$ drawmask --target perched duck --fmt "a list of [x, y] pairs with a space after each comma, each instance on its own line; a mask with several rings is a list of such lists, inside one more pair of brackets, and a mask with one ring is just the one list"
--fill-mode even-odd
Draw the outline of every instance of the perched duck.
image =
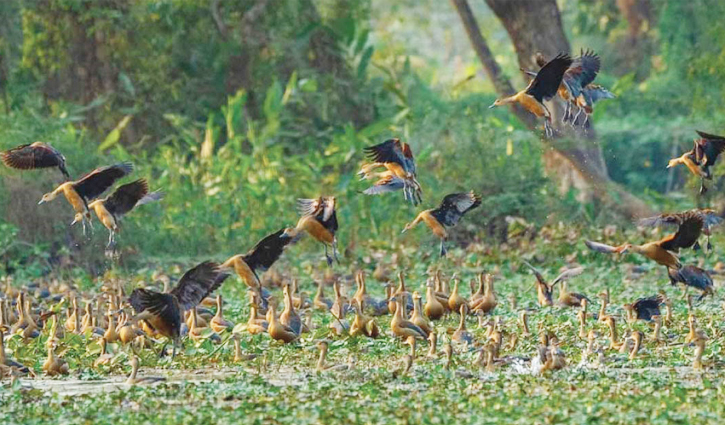
[[281, 323], [277, 317], [276, 314], [274, 303], [270, 303], [267, 314], [268, 328], [268, 332], [272, 339], [286, 343], [294, 342], [300, 335], [288, 326]]
[[231, 321], [227, 320], [223, 317], [223, 300], [221, 295], [217, 295], [216, 300], [217, 310], [215, 316], [211, 319], [210, 323], [210, 327], [217, 333], [221, 333], [226, 330], [230, 330], [235, 326]]
[[[422, 190], [417, 178], [416, 166], [412, 150], [408, 144], [394, 138], [374, 146], [365, 148], [365, 151], [372, 162], [364, 165], [358, 173], [361, 179], [378, 178], [377, 182], [371, 187], [362, 192], [365, 194], [373, 195], [402, 190], [406, 201], [410, 201], [414, 205], [418, 205], [422, 200]], [[373, 170], [384, 167], [387, 171], [375, 173]]]
[[667, 168], [673, 167], [679, 164], [684, 164], [692, 174], [701, 178], [701, 185], [699, 193], [702, 194], [706, 193], [707, 189], [704, 182], [705, 179], [712, 180], [711, 168], [716, 162], [718, 157], [725, 148], [725, 138], [700, 131], [696, 131], [701, 138], [695, 139], [693, 149], [685, 153], [681, 156], [670, 160], [668, 164]]
[[545, 134], [548, 138], [553, 136], [553, 130], [551, 126], [551, 113], [543, 102], [552, 98], [556, 95], [562, 82], [564, 74], [574, 62], [568, 54], [560, 54], [544, 65], [524, 90], [508, 97], [498, 99], [489, 107], [492, 108], [498, 106], [516, 103], [537, 117], [542, 117], [545, 119], [544, 124]]
[[403, 299], [401, 294], [397, 294], [394, 298], [396, 305], [396, 310], [391, 322], [391, 330], [396, 337], [406, 338], [410, 336], [427, 340], [428, 335], [418, 326], [403, 317], [404, 306]]
[[107, 190], [118, 180], [129, 174], [133, 169], [132, 163], [121, 163], [115, 165], [99, 168], [87, 174], [79, 180], [66, 182], [60, 185], [51, 192], [44, 194], [38, 204], [42, 204], [54, 200], [58, 195], [62, 193], [73, 208], [77, 216], [80, 215], [85, 234], [86, 224], [91, 224], [91, 217], [88, 205], [89, 202], [102, 194]]
[[0, 156], [4, 164], [11, 168], [22, 170], [29, 170], [43, 168], [50, 168], [57, 167], [63, 175], [66, 181], [71, 178], [69, 173], [66, 168], [66, 159], [60, 152], [47, 143], [38, 142], [19, 146], [4, 152]]
[[480, 206], [481, 202], [481, 198], [472, 192], [467, 193], [455, 193], [445, 196], [438, 208], [425, 210], [418, 214], [415, 220], [405, 225], [403, 233], [413, 228], [422, 220], [440, 240], [440, 255], [445, 257], [446, 253], [445, 243], [448, 237], [447, 227], [455, 226], [466, 213]]
[[129, 304], [137, 311], [133, 321], [142, 320], [154, 330], [172, 341], [172, 359], [176, 354], [176, 346], [180, 339], [181, 324], [184, 312], [192, 310], [203, 299], [219, 287], [228, 276], [217, 263], [206, 261], [187, 271], [172, 290], [168, 293], [161, 293], [146, 289], [138, 288], [134, 290], [128, 300]]
[[423, 315], [423, 311], [420, 294], [417, 291], [413, 293], [413, 311], [410, 320], [411, 322], [419, 327], [428, 335], [434, 330], [431, 324]]

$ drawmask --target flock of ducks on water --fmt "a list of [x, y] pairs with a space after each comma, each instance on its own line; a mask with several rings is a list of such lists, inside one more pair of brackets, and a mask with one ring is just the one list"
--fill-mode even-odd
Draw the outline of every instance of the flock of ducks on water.
[[[294, 343], [320, 324], [312, 322], [312, 309], [329, 314], [329, 337], [378, 338], [392, 336], [410, 346], [410, 353], [403, 358], [401, 372], [408, 373], [417, 357], [416, 342], [428, 343], [426, 358], [438, 358], [437, 346], [440, 335], [447, 340], [442, 350], [449, 368], [457, 348], [478, 351], [476, 363], [490, 372], [498, 366], [529, 360], [536, 372], [563, 369], [568, 362], [552, 329], [541, 328], [537, 352], [531, 359], [502, 354], [515, 349], [520, 338], [529, 338], [528, 310], [523, 310], [514, 325], [492, 315], [499, 304], [492, 274], [480, 273], [467, 299], [457, 274], [445, 279], [439, 270], [431, 274], [422, 289], [426, 295], [407, 289], [403, 272], [398, 273], [398, 287], [387, 281], [385, 298], [378, 299], [368, 294], [365, 274], [361, 270], [351, 277], [357, 286], [353, 296], [346, 295], [340, 279], [332, 279], [334, 299], [324, 295], [325, 282], [321, 279], [311, 301], [298, 287], [296, 279], [282, 284], [282, 308], [278, 315], [278, 302], [258, 276], [271, 268], [287, 248], [306, 234], [323, 245], [328, 266], [338, 263], [336, 197], [322, 196], [314, 199], [301, 199], [296, 203], [300, 218], [295, 226], [283, 228], [263, 238], [248, 253], [236, 255], [223, 262], [205, 261], [190, 269], [169, 289], [170, 279], [165, 278], [163, 291], [137, 287], [127, 297], [121, 285], [105, 285], [97, 296], [84, 296], [63, 283], [35, 284], [19, 291], [7, 277], [0, 306], [0, 376], [18, 377], [36, 372], [5, 354], [5, 340], [16, 335], [25, 342], [46, 335], [47, 358], [41, 370], [49, 376], [69, 374], [69, 364], [55, 352], [68, 332], [99, 341], [102, 350], [94, 366], [109, 364], [115, 359], [108, 346], [115, 343], [132, 349], [130, 384], [145, 382], [136, 376], [139, 368], [138, 349], [155, 349], [155, 342], [168, 341], [173, 361], [182, 339], [223, 341], [218, 335], [228, 333], [235, 346], [234, 361], [250, 359], [241, 350], [240, 333], [265, 334], [282, 344]], [[150, 192], [145, 178], [119, 186], [108, 198], [99, 198], [118, 181], [134, 171], [130, 162], [99, 168], [72, 182], [62, 154], [46, 143], [37, 142], [2, 152], [2, 161], [10, 168], [22, 170], [58, 167], [66, 181], [42, 197], [40, 203], [49, 202], [62, 194], [75, 211], [72, 225], [81, 221], [84, 233], [92, 224], [91, 209], [109, 232], [108, 249], [115, 249], [120, 219], [142, 204], [162, 200], [163, 192]], [[654, 344], [667, 344], [670, 337], [662, 334], [662, 325], [672, 326], [672, 301], [664, 292], [623, 305], [629, 333], [623, 341], [618, 337], [617, 316], [608, 312], [609, 291], [598, 294], [601, 301], [598, 313], [587, 310], [592, 301], [586, 295], [569, 291], [567, 281], [585, 272], [581, 267], [567, 269], [550, 281], [528, 262], [522, 262], [533, 274], [539, 307], [578, 308], [579, 338], [586, 342], [583, 359], [595, 354], [602, 363], [608, 350], [617, 350], [634, 360], [646, 341], [644, 333], [631, 327], [638, 319], [652, 323]], [[545, 135], [552, 136], [551, 115], [543, 102], [558, 95], [567, 105], [563, 120], [577, 126], [579, 114], [584, 113], [586, 128], [595, 102], [613, 95], [593, 82], [600, 68], [599, 56], [587, 50], [574, 60], [564, 53], [547, 62], [539, 58], [540, 69], [526, 89], [510, 97], [497, 100], [492, 106], [518, 103], [532, 113], [545, 119]], [[643, 219], [640, 226], [675, 226], [675, 233], [640, 245], [629, 242], [616, 246], [586, 240], [585, 245], [595, 252], [622, 254], [632, 251], [666, 267], [670, 282], [701, 290], [701, 298], [714, 294], [711, 273], [697, 266], [681, 264], [679, 250], [700, 249], [700, 235], [706, 235], [708, 252], [713, 250], [708, 237], [722, 219], [711, 209], [698, 209]], [[363, 164], [357, 176], [374, 183], [362, 193], [373, 196], [402, 190], [404, 199], [417, 207], [424, 199], [411, 146], [395, 138], [365, 149], [369, 162]], [[481, 205], [481, 198], [472, 192], [447, 194], [436, 208], [421, 211], [402, 231], [409, 231], [422, 221], [440, 241], [440, 257], [445, 256], [449, 228], [456, 225], [464, 215]], [[692, 151], [670, 161], [668, 167], [683, 164], [703, 181], [712, 178], [711, 168], [725, 145], [723, 138], [701, 132]], [[223, 298], [211, 296], [233, 272], [248, 287], [250, 316], [247, 321], [236, 325], [223, 317]], [[697, 325], [692, 298], [688, 293], [688, 332], [685, 343], [696, 346], [693, 366], [700, 370], [707, 336]], [[352, 366], [327, 364], [328, 340], [317, 342], [320, 353], [317, 371], [341, 369]], [[478, 316], [479, 326], [485, 330], [482, 340], [467, 329], [468, 318]], [[609, 332], [609, 345], [601, 344], [592, 321], [603, 324]], [[458, 327], [442, 330], [435, 322], [457, 315]], [[389, 333], [378, 324], [389, 314]], [[512, 294], [512, 308], [516, 308], [516, 295]], [[165, 344], [157, 353], [166, 355]], [[666, 307], [664, 319], [659, 307]], [[553, 289], [559, 284], [557, 299]]]

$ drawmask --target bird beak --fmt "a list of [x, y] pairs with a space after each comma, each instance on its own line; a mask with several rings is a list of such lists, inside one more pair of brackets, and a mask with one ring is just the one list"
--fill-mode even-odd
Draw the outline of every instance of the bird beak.
[[44, 199], [41, 199], [38, 203], [38, 205], [40, 205], [44, 203], [45, 202]]
[[495, 102], [489, 106], [488, 109], [491, 109], [495, 107], [496, 106], [497, 106], [495, 103]]
[[401, 232], [401, 234], [405, 233], [408, 229], [406, 226]]

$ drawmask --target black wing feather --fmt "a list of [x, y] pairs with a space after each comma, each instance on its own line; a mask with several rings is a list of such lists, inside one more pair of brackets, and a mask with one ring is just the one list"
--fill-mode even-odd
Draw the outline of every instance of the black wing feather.
[[546, 64], [537, 74], [537, 76], [532, 80], [527, 89], [526, 93], [532, 96], [538, 101], [548, 100], [555, 96], [562, 81], [564, 74], [572, 63], [571, 57], [567, 54], [560, 54]]
[[173, 295], [153, 291], [141, 288], [138, 288], [133, 291], [128, 300], [129, 303], [134, 309], [137, 314], [147, 311], [160, 319], [172, 329], [174, 333], [178, 333], [181, 325], [181, 313]]
[[257, 270], [266, 271], [278, 260], [287, 245], [292, 242], [292, 237], [285, 235], [285, 230], [284, 228], [267, 236], [258, 242], [243, 258], [243, 259], [252, 270], [256, 272]]
[[11, 168], [22, 170], [28, 170], [42, 168], [58, 167], [67, 180], [70, 176], [65, 166], [65, 157], [58, 151], [48, 144], [40, 142], [22, 145], [2, 153], [2, 160], [5, 165]]
[[77, 193], [85, 199], [90, 200], [98, 197], [111, 187], [116, 181], [132, 172], [134, 164], [128, 163], [121, 163], [110, 166], [99, 168], [88, 174], [78, 181], [74, 183], [74, 187]]
[[119, 217], [131, 211], [148, 193], [148, 182], [144, 179], [140, 179], [133, 182], [121, 186], [113, 192], [114, 193], [105, 200], [104, 204], [107, 210], [116, 217]]
[[221, 272], [218, 263], [207, 261], [200, 264], [186, 272], [179, 281], [175, 288], [170, 291], [170, 294], [176, 297], [180, 306], [184, 311], [189, 310], [195, 307], [207, 296], [219, 287], [228, 276], [228, 274]]

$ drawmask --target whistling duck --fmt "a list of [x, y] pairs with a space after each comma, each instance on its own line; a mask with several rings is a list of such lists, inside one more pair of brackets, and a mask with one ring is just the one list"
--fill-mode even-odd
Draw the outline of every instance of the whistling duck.
[[329, 346], [329, 342], [325, 340], [317, 342], [317, 347], [320, 351], [320, 355], [318, 361], [316, 365], [316, 372], [331, 371], [341, 371], [349, 369], [349, 366], [344, 364], [330, 365], [326, 364], [326, 357], [328, 352]]
[[17, 304], [18, 314], [18, 320], [10, 329], [11, 334], [20, 333], [25, 341], [31, 338], [35, 338], [40, 335], [37, 324], [30, 313], [29, 301], [26, 301], [25, 292], [21, 291], [18, 296]]
[[429, 358], [438, 358], [437, 347], [437, 335], [434, 331], [429, 334], [428, 340], [429, 344], [429, 350], [427, 354], [428, 359]]
[[107, 352], [107, 341], [104, 337], [100, 337], [99, 343], [101, 347], [101, 351], [98, 358], [94, 362], [94, 367], [98, 368], [97, 367], [101, 365], [109, 365], [114, 356]]
[[132, 325], [128, 320], [128, 318], [125, 312], [123, 312], [117, 330], [119, 337], [120, 341], [125, 345], [133, 341], [137, 337], [136, 332]]
[[687, 344], [691, 343], [695, 339], [697, 331], [696, 323], [696, 319], [694, 315], [695, 314], [690, 313], [689, 315], [688, 313], [688, 325], [689, 333], [686, 335], [685, 342]]
[[644, 298], [640, 298], [630, 305], [625, 305], [625, 309], [628, 309], [634, 313], [633, 318], [638, 320], [651, 321], [653, 315], [660, 315], [660, 311], [659, 306], [664, 302], [664, 298], [659, 294], [655, 296]]
[[216, 299], [217, 309], [215, 316], [211, 319], [210, 323], [210, 327], [217, 333], [221, 333], [226, 330], [230, 330], [235, 326], [231, 321], [227, 320], [223, 317], [223, 300], [221, 295], [217, 295]]
[[247, 331], [252, 335], [259, 334], [267, 332], [269, 323], [264, 319], [258, 318], [258, 311], [256, 303], [250, 303], [250, 316], [247, 322]]
[[55, 355], [55, 345], [50, 345], [48, 348], [46, 361], [43, 363], [42, 370], [49, 376], [64, 375], [69, 373], [69, 367], [66, 361], [60, 358]]
[[563, 281], [560, 286], [559, 295], [557, 301], [557, 305], [565, 307], [581, 307], [583, 301], [588, 301], [586, 295], [580, 293], [570, 292], [568, 290], [568, 285], [566, 281]]
[[116, 325], [114, 321], [115, 320], [112, 312], [109, 310], [107, 313], [108, 318], [107, 321], [107, 329], [104, 335], [105, 341], [112, 343], [116, 342], [120, 338], [116, 330]]
[[695, 349], [693, 363], [693, 370], [702, 370], [703, 368], [702, 357], [704, 353], [708, 339], [708, 337], [702, 331], [698, 331], [690, 344], [695, 345]]
[[700, 131], [696, 131], [701, 138], [694, 140], [694, 148], [681, 156], [670, 160], [668, 164], [667, 168], [673, 167], [679, 164], [684, 164], [693, 175], [700, 177], [701, 181], [700, 194], [704, 194], [707, 190], [704, 181], [705, 179], [712, 180], [712, 174], [710, 169], [715, 163], [718, 157], [725, 148], [725, 138]]
[[674, 241], [664, 248], [677, 253], [679, 249], [691, 248], [695, 250], [701, 249], [698, 240], [702, 233], [707, 236], [707, 248], [709, 252], [712, 248], [709, 238], [711, 232], [711, 228], [721, 223], [722, 220], [713, 209], [694, 209], [683, 212], [663, 214], [639, 220], [638, 224], [642, 226], [677, 226], [677, 233], [670, 238]]
[[[584, 106], [589, 106], [589, 114], [591, 114], [591, 101], [591, 89], [587, 92], [587, 96], [584, 96], [584, 89], [594, 81], [600, 69], [601, 62], [599, 56], [590, 50], [582, 51], [580, 56], [573, 59], [573, 61], [564, 73], [561, 83], [557, 91], [558, 94], [566, 104], [565, 112], [561, 122], [571, 121], [572, 125], [576, 124], [576, 119], [572, 116], [571, 107], [576, 106], [580, 108], [579, 113]], [[538, 65], [542, 67], [547, 64], [542, 54], [537, 54], [536, 61]], [[536, 73], [530, 72], [526, 73], [535, 77]], [[578, 104], [581, 98], [582, 105]], [[587, 119], [584, 125], [588, 123]]]
[[474, 311], [479, 311], [485, 314], [491, 314], [498, 304], [494, 288], [493, 280], [493, 276], [490, 274], [481, 273], [479, 277], [480, 284], [484, 289], [483, 294], [479, 300], [471, 304], [471, 309]]
[[396, 310], [391, 321], [391, 330], [396, 337], [406, 338], [410, 336], [427, 340], [428, 335], [418, 326], [403, 317], [404, 305], [402, 294], [396, 294], [393, 298], [396, 303]]
[[364, 303], [362, 303], [356, 299], [351, 300], [355, 316], [349, 328], [349, 336], [365, 335], [371, 338], [376, 338], [380, 332], [378, 324], [370, 317], [363, 314]]
[[571, 120], [572, 125], [576, 125], [579, 116], [583, 111], [585, 114], [585, 119], [582, 125], [585, 129], [589, 127], [590, 117], [593, 113], [593, 105], [601, 100], [612, 99], [616, 97], [613, 93], [600, 85], [594, 84], [590, 84], [583, 88], [579, 96], [576, 100], [576, 104], [579, 108], [578, 112]]
[[317, 284], [317, 291], [313, 300], [313, 305], [316, 309], [324, 311], [328, 311], [333, 305], [333, 301], [328, 299], [324, 295], [324, 282], [320, 280]]
[[[336, 212], [336, 197], [320, 197], [316, 199], [298, 199], [297, 204], [297, 210], [301, 217], [295, 227], [286, 229], [285, 234], [296, 240], [303, 231], [307, 233], [316, 240], [324, 245], [325, 251], [325, 257], [329, 267], [333, 264], [333, 259], [339, 263], [337, 256], [337, 240], [335, 234], [338, 229], [338, 222]], [[330, 246], [332, 250], [333, 256], [330, 256], [329, 251]]]
[[0, 366], [6, 366], [14, 368], [18, 370], [23, 373], [28, 373], [29, 369], [25, 366], [13, 360], [8, 358], [5, 352], [4, 345], [4, 334], [2, 329], [0, 329]]
[[[158, 191], [149, 193], [148, 182], [144, 179], [140, 179], [133, 182], [121, 186], [117, 189], [109, 196], [104, 199], [99, 199], [88, 203], [88, 208], [94, 211], [99, 220], [109, 231], [109, 239], [107, 247], [110, 248], [115, 245], [115, 238], [119, 231], [118, 223], [121, 218], [136, 207], [162, 199], [164, 194]], [[71, 225], [83, 220], [83, 213], [77, 213], [74, 220]]]
[[295, 308], [300, 310], [308, 308], [310, 305], [310, 301], [307, 296], [307, 293], [299, 290], [298, 281], [297, 279], [293, 279], [291, 285], [291, 293], [293, 304]]
[[424, 312], [427, 317], [431, 320], [438, 320], [442, 318], [446, 311], [445, 307], [438, 299], [434, 294], [434, 284], [429, 280], [426, 285], [426, 303], [424, 307]]
[[481, 198], [472, 192], [467, 193], [455, 193], [445, 196], [440, 205], [436, 208], [422, 211], [413, 221], [404, 226], [403, 233], [413, 228], [422, 221], [430, 228], [434, 235], [440, 239], [440, 255], [445, 257], [446, 253], [445, 243], [448, 237], [447, 227], [455, 226], [462, 217], [468, 212], [480, 206], [481, 202]]
[[714, 297], [714, 287], [712, 278], [707, 271], [693, 265], [686, 265], [678, 269], [672, 268], [668, 268], [668, 275], [672, 285], [676, 285], [678, 282], [690, 287], [693, 287], [702, 291], [702, 293], [698, 299], [698, 301], [703, 299], [706, 295], [710, 295]]
[[335, 300], [332, 307], [330, 308], [330, 312], [334, 320], [330, 322], [329, 327], [333, 332], [335, 334], [339, 336], [343, 335], [349, 331], [350, 326], [349, 322], [345, 319], [345, 314], [347, 313], [348, 305], [347, 297], [343, 296], [340, 287], [339, 282], [336, 282], [332, 285], [335, 292]]
[[[372, 195], [403, 190], [405, 200], [411, 202], [414, 206], [419, 204], [422, 200], [422, 190], [417, 178], [416, 166], [413, 154], [409, 145], [396, 138], [387, 140], [377, 145], [365, 148], [365, 152], [373, 163], [364, 165], [358, 173], [362, 180], [372, 178], [378, 178], [377, 182], [371, 187], [362, 192], [365, 194]], [[374, 173], [374, 169], [385, 167], [385, 172]]]
[[1, 157], [4, 164], [9, 167], [21, 170], [29, 170], [41, 168], [48, 168], [57, 167], [63, 175], [66, 181], [70, 179], [70, 175], [65, 166], [65, 157], [58, 151], [48, 144], [40, 142], [33, 142], [35, 143], [22, 145], [2, 153]]
[[358, 288], [353, 298], [357, 300], [361, 306], [370, 306], [371, 313], [375, 316], [385, 315], [388, 309], [386, 300], [379, 300], [372, 297], [367, 294], [367, 289], [364, 271], [360, 271], [354, 275]]
[[623, 343], [619, 341], [618, 336], [616, 325], [616, 321], [614, 317], [610, 316], [607, 316], [606, 321], [609, 329], [610, 343], [610, 349], [617, 350], [621, 347]]
[[449, 341], [443, 346], [443, 351], [446, 357], [446, 361], [445, 368], [447, 370], [449, 370], [453, 363], [453, 358], [454, 350], [452, 345], [450, 341]]
[[137, 375], [139, 368], [139, 361], [137, 356], [132, 356], [129, 361], [132, 368], [131, 372], [125, 383], [129, 385], [148, 384], [161, 381], [165, 381], [167, 379], [162, 377], [157, 377], [151, 376], [138, 378]]
[[556, 95], [561, 84], [564, 74], [573, 62], [570, 56], [566, 54], [560, 54], [543, 66], [525, 89], [511, 96], [498, 99], [488, 108], [509, 104], [518, 103], [525, 109], [537, 117], [544, 117], [545, 136], [550, 137], [554, 134], [551, 126], [551, 113], [543, 102], [552, 98]]
[[413, 305], [414, 305], [412, 314], [410, 318], [410, 321], [419, 327], [428, 335], [432, 332], [433, 328], [431, 324], [423, 315], [423, 311], [421, 299], [421, 295], [417, 291], [413, 293]]
[[451, 340], [457, 342], [461, 344], [469, 344], [469, 345], [473, 343], [473, 338], [471, 334], [466, 330], [465, 319], [466, 321], [466, 314], [468, 309], [467, 305], [463, 304], [459, 306], [460, 317], [459, 326], [452, 335]]
[[586, 324], [587, 318], [587, 314], [585, 310], [581, 309], [577, 314], [577, 318], [579, 321], [580, 326], [579, 327], [579, 333], [578, 335], [580, 339], [586, 339], [587, 335]]
[[461, 310], [461, 306], [465, 305], [468, 306], [467, 300], [459, 294], [459, 286], [460, 280], [456, 277], [453, 279], [454, 283], [453, 289], [449, 297], [448, 301], [448, 305], [451, 311], [459, 312]]
[[277, 317], [276, 314], [274, 303], [270, 303], [267, 314], [268, 328], [268, 332], [272, 339], [285, 343], [289, 343], [296, 340], [300, 335], [288, 326], [281, 323]]
[[88, 206], [89, 202], [102, 194], [113, 185], [115, 181], [128, 175], [133, 169], [132, 163], [121, 163], [115, 165], [99, 168], [86, 175], [79, 180], [66, 182], [60, 185], [51, 192], [44, 194], [38, 204], [42, 204], [53, 200], [61, 193], [64, 195], [75, 211], [76, 215], [80, 215], [85, 235], [86, 225], [91, 223], [91, 217]]
[[257, 272], [268, 270], [279, 258], [287, 245], [292, 241], [292, 237], [286, 233], [286, 229], [281, 229], [276, 232], [266, 236], [261, 240], [249, 251], [245, 254], [236, 255], [230, 258], [221, 265], [225, 268], [231, 268], [247, 286], [259, 296], [262, 303], [266, 302]]
[[522, 335], [523, 337], [527, 337], [531, 335], [528, 324], [528, 312], [525, 310], [519, 314], [521, 328], [522, 330]]
[[562, 350], [555, 344], [548, 347], [548, 351], [546, 356], [546, 360], [543, 366], [542, 371], [550, 371], [563, 369], [566, 365], [566, 358]]
[[302, 331], [302, 320], [294, 307], [289, 285], [285, 284], [283, 287], [283, 295], [284, 308], [280, 316], [280, 323], [292, 329], [298, 336]]
[[187, 271], [172, 290], [168, 293], [161, 293], [141, 288], [134, 289], [128, 300], [129, 304], [134, 308], [136, 315], [133, 319], [135, 321], [142, 320], [154, 330], [172, 341], [172, 360], [175, 356], [177, 343], [179, 342], [183, 312], [191, 310], [197, 306], [199, 302], [219, 287], [228, 276], [217, 263], [206, 261]]
[[631, 337], [634, 343], [632, 348], [629, 354], [629, 359], [630, 361], [636, 358], [637, 354], [638, 354], [641, 347], [641, 346], [643, 335], [641, 331], [636, 330], [632, 333]]
[[552, 294], [554, 286], [558, 283], [579, 275], [583, 273], [584, 269], [581, 267], [571, 269], [567, 269], [554, 279], [551, 284], [547, 283], [542, 274], [528, 262], [524, 260], [523, 262], [532, 272], [535, 275], [536, 279], [535, 285], [537, 290], [537, 296], [540, 306], [544, 307], [553, 305]]
[[601, 243], [586, 240], [585, 245], [593, 251], [601, 253], [616, 253], [623, 254], [630, 250], [667, 267], [679, 267], [680, 263], [679, 258], [668, 249], [675, 245], [671, 239], [673, 236], [671, 235], [660, 241], [650, 242], [643, 245], [636, 245], [628, 243], [618, 246], [612, 246]]
[[469, 283], [471, 290], [471, 295], [468, 299], [469, 307], [471, 307], [479, 301], [483, 297], [484, 291], [484, 284], [483, 280], [479, 274], [478, 285], [476, 285], [476, 279], [470, 279]]

